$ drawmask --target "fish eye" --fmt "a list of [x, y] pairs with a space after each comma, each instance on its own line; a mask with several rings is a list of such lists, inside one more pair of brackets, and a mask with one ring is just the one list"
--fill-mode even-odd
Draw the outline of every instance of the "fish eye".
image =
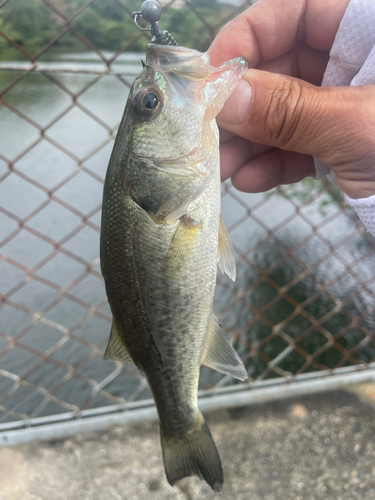
[[145, 108], [150, 109], [154, 109], [158, 106], [159, 102], [158, 103], [158, 98], [155, 93], [151, 92], [148, 92], [143, 98], [142, 103]]
[[152, 118], [156, 118], [161, 111], [162, 107], [162, 97], [156, 89], [151, 88], [140, 90], [135, 96], [133, 102], [133, 106], [136, 112], [140, 118], [148, 120]]

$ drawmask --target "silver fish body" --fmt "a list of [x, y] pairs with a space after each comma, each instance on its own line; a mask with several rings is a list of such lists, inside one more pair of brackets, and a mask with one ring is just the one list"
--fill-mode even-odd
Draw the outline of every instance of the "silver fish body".
[[219, 456], [203, 417], [197, 407], [197, 393], [200, 365], [204, 364], [241, 379], [246, 378], [246, 372], [240, 359], [224, 336], [213, 315], [213, 299], [216, 280], [217, 264], [234, 279], [235, 271], [233, 249], [220, 217], [220, 181], [218, 131], [214, 118], [246, 69], [246, 63], [241, 59], [230, 61], [216, 69], [210, 66], [208, 56], [190, 49], [150, 44], [147, 50], [145, 68], [133, 84], [109, 164], [104, 188], [101, 237], [101, 265], [113, 318], [111, 336], [105, 357], [134, 363], [146, 376], [158, 410], [164, 461], [167, 477], [171, 484], [186, 476], [194, 474], [205, 479], [216, 492], [221, 489], [223, 477]]

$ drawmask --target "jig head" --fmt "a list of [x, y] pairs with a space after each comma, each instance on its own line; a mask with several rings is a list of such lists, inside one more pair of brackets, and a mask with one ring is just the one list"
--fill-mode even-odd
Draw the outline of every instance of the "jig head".
[[[151, 43], [159, 44], [164, 45], [177, 45], [177, 43], [170, 33], [166, 30], [162, 31], [159, 24], [159, 20], [162, 13], [161, 5], [155, 0], [147, 0], [142, 4], [140, 12], [134, 12], [132, 16], [135, 23], [140, 30], [146, 31], [150, 31], [153, 36]], [[150, 28], [144, 28], [139, 25], [138, 21], [141, 16], [150, 26]]]

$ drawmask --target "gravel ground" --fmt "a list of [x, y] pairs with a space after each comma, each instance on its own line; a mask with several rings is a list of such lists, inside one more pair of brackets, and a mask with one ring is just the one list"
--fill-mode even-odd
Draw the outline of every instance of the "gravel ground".
[[216, 494], [202, 481], [196, 478], [188, 478], [172, 489], [164, 477], [157, 423], [142, 423], [121, 428], [116, 427], [103, 434], [78, 435], [73, 439], [51, 442], [35, 442], [17, 447], [0, 449], [0, 500], [159, 500], [163, 499], [186, 500], [216, 499], [245, 500], [359, 500], [375, 500], [375, 386], [357, 386], [353, 391], [337, 391], [228, 411], [224, 409], [206, 417], [222, 458], [225, 475], [225, 484], [221, 495]]

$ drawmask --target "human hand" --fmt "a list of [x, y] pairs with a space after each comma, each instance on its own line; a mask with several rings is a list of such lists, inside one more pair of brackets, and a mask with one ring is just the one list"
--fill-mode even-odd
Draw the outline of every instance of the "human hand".
[[278, 185], [297, 182], [308, 176], [315, 176], [315, 170], [312, 155], [335, 171], [338, 186], [351, 198], [363, 198], [375, 194], [375, 85], [352, 87], [320, 87], [335, 35], [350, 0], [260, 0], [223, 28], [216, 37], [208, 52], [214, 66], [234, 57], [242, 56], [247, 59], [250, 68], [246, 73], [234, 93], [228, 100], [218, 117], [218, 122], [221, 129], [221, 157], [222, 179], [232, 178], [233, 185], [241, 191], [256, 192], [268, 190]]

